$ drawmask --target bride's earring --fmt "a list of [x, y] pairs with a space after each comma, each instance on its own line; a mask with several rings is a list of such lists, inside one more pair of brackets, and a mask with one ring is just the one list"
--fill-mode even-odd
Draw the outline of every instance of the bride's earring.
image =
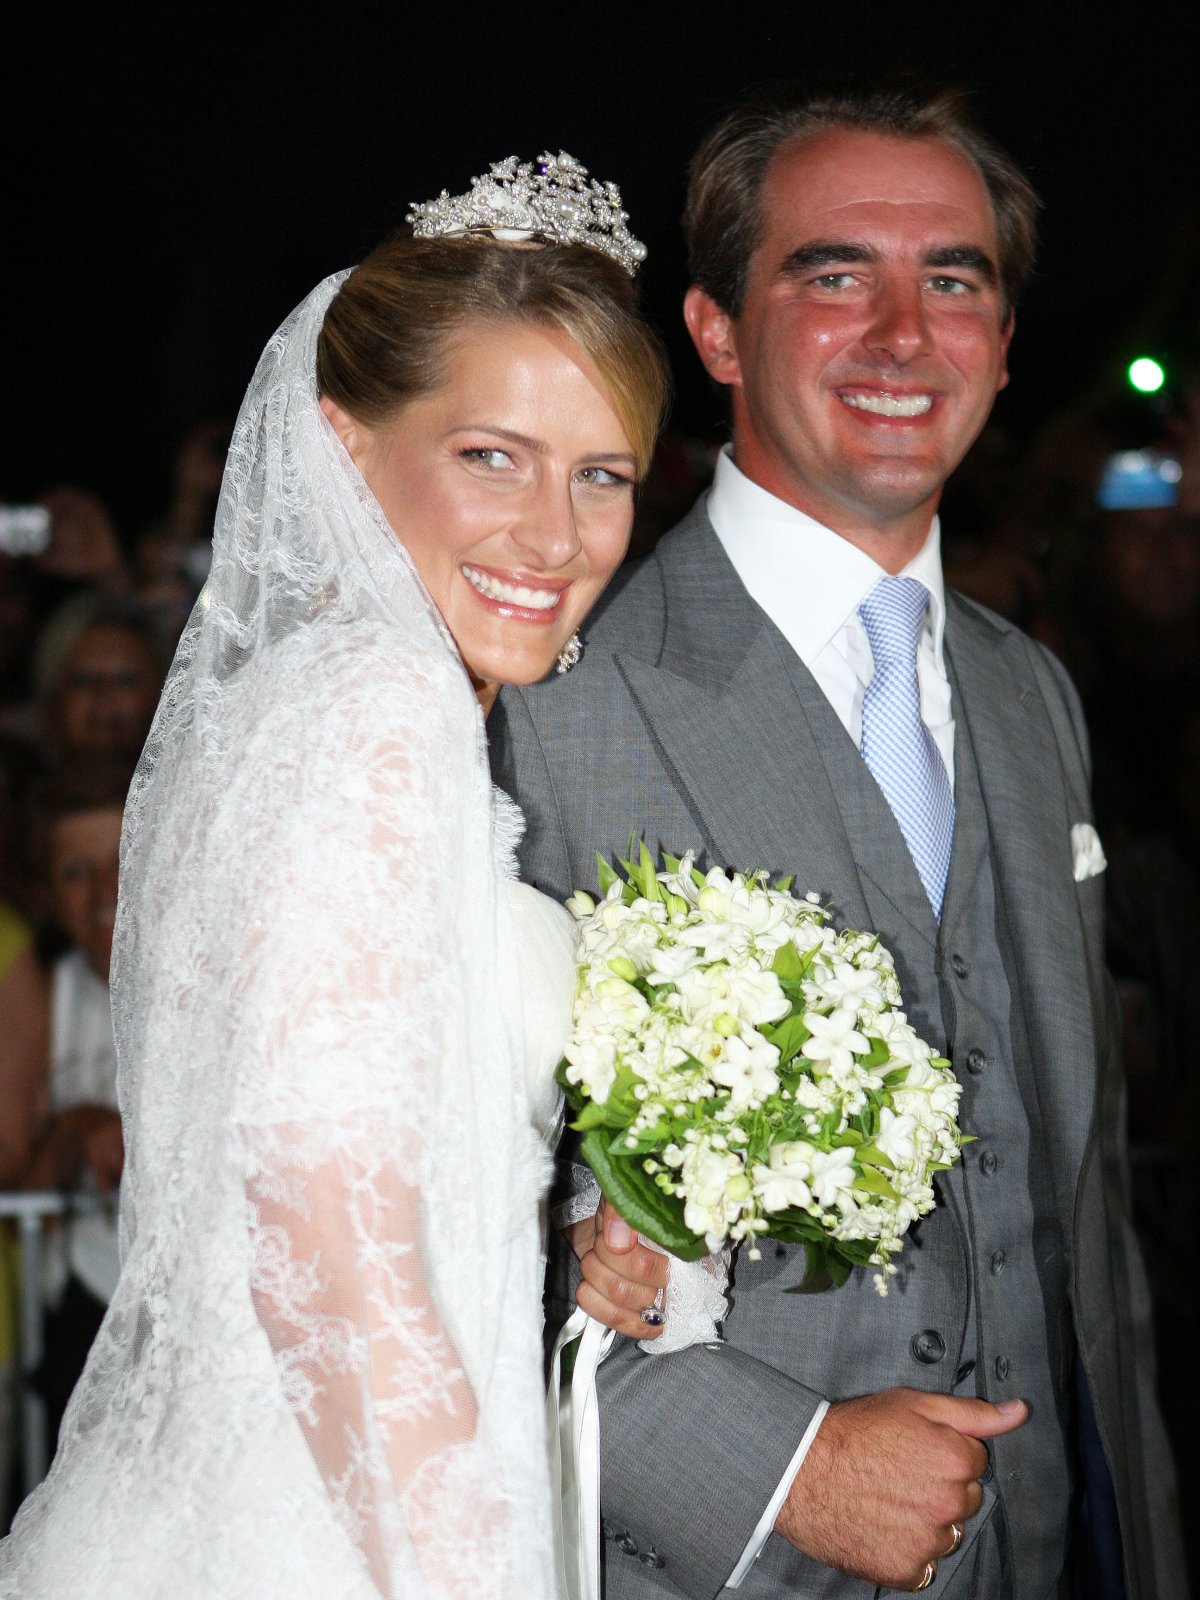
[[576, 631], [570, 638], [556, 657], [555, 670], [558, 675], [563, 675], [570, 671], [579, 661], [583, 652], [583, 645], [579, 635]]

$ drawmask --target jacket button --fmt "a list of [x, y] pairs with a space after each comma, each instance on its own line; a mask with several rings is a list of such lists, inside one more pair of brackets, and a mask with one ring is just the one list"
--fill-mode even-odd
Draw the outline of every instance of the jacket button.
[[618, 1538], [616, 1542], [619, 1549], [625, 1553], [631, 1555], [638, 1555], [638, 1546], [634, 1539], [626, 1532]]
[[1000, 1164], [999, 1158], [995, 1152], [989, 1149], [982, 1152], [979, 1159], [980, 1171], [987, 1177], [994, 1175]]
[[946, 1348], [943, 1338], [936, 1330], [926, 1329], [912, 1338], [910, 1348], [914, 1359], [923, 1364], [934, 1364], [944, 1358]]
[[957, 1368], [955, 1378], [955, 1384], [961, 1384], [973, 1373], [975, 1366], [974, 1360], [968, 1360]]
[[989, 1265], [991, 1273], [998, 1276], [1004, 1271], [1007, 1260], [1006, 1252], [1002, 1249], [998, 1249], [992, 1253], [989, 1261]]
[[973, 1047], [967, 1054], [967, 1067], [969, 1072], [974, 1075], [980, 1075], [987, 1063], [987, 1058], [985, 1052], [977, 1047]]
[[968, 964], [960, 954], [955, 953], [951, 959], [951, 964], [954, 974], [961, 980], [966, 979], [969, 974], [969, 968]]
[[653, 1549], [640, 1553], [639, 1559], [642, 1563], [652, 1568], [659, 1569], [663, 1568], [665, 1565], [664, 1559]]
[[1002, 1381], [1008, 1378], [1010, 1370], [1010, 1364], [1008, 1358], [1002, 1356], [998, 1356], [995, 1361], [995, 1371], [997, 1378]]

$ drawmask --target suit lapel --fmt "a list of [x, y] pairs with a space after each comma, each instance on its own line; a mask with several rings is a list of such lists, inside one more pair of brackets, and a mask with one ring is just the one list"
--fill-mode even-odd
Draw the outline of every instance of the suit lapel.
[[655, 663], [626, 653], [617, 662], [639, 709], [695, 814], [703, 821], [709, 854], [728, 868], [794, 874], [800, 891], [814, 890], [835, 905], [839, 921], [864, 926], [866, 910], [852, 854], [826, 770], [794, 688], [774, 628], [746, 592], [702, 512], [697, 512], [659, 551], [667, 608], [662, 653]]
[[1093, 1012], [1084, 931], [1072, 868], [1069, 833], [1072, 820], [1063, 775], [1062, 759], [1023, 636], [989, 621], [957, 597], [949, 595], [946, 647], [959, 700], [957, 711], [971, 740], [987, 819], [997, 883], [1014, 936], [1017, 998], [1024, 1008], [1037, 1076], [1038, 1101], [1049, 1121], [1048, 1134], [1065, 1186], [1068, 1219], [1092, 1114], [1095, 1081]]

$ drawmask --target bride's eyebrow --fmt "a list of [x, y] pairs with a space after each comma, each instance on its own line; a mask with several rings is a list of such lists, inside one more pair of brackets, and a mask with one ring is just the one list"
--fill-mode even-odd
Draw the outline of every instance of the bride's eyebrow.
[[485, 422], [461, 425], [452, 430], [452, 436], [465, 433], [485, 433], [518, 445], [538, 454], [547, 454], [550, 447], [546, 441]]

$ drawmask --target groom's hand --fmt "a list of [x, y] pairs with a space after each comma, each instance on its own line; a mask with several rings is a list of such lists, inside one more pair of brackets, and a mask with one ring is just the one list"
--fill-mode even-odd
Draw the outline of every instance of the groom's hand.
[[579, 1257], [583, 1280], [577, 1289], [577, 1302], [586, 1313], [627, 1337], [641, 1340], [658, 1337], [662, 1329], [648, 1326], [641, 1319], [641, 1311], [653, 1304], [660, 1291], [666, 1291], [670, 1258], [641, 1244], [637, 1235], [607, 1200], [594, 1217], [574, 1225], [569, 1231], [570, 1242]]
[[894, 1389], [832, 1404], [825, 1416], [777, 1518], [774, 1530], [811, 1558], [883, 1587], [914, 1590], [924, 1577], [927, 1563], [946, 1558], [956, 1540], [952, 1524], [962, 1525], [979, 1510], [983, 1498], [979, 1480], [987, 1469], [988, 1457], [982, 1440], [1013, 1431], [1027, 1419], [1027, 1408], [1020, 1400], [994, 1405], [982, 1400], [938, 1395], [910, 1389]]

